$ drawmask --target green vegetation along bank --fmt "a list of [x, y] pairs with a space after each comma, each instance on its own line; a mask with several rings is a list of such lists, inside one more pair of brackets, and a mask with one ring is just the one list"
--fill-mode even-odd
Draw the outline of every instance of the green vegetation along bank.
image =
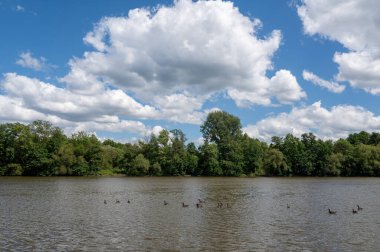
[[262, 175], [269, 176], [380, 176], [380, 134], [363, 132], [351, 134], [345, 139], [340, 139], [336, 141], [318, 139], [311, 133], [305, 133], [299, 138], [289, 134], [285, 137], [273, 137], [270, 144], [251, 138], [242, 132], [240, 119], [224, 111], [217, 111], [209, 114], [206, 120], [200, 129], [204, 139], [204, 143], [198, 147], [193, 143], [188, 143], [185, 135], [179, 128], [169, 131], [163, 130], [157, 135], [152, 135], [144, 141], [123, 144], [111, 140], [99, 141], [96, 136], [82, 132], [76, 133], [69, 137], [65, 135], [61, 129], [45, 121], [36, 121], [28, 125], [17, 123], [0, 124], [0, 175], [4, 176], [21, 175], [31, 176], [88, 175], [104, 175], [123, 174], [131, 176], [164, 176], [181, 175], [206, 176], [258, 176]]

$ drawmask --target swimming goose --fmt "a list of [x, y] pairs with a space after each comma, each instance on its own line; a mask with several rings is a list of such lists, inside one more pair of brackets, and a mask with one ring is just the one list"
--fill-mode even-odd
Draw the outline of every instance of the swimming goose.
[[168, 201], [167, 203], [164, 199], [164, 205], [168, 205]]
[[183, 201], [182, 203], [182, 207], [188, 207], [190, 205], [186, 205]]
[[329, 208], [328, 209], [329, 214], [336, 214], [336, 211], [334, 211]]
[[358, 205], [357, 206], [357, 210], [360, 211], [364, 209]]

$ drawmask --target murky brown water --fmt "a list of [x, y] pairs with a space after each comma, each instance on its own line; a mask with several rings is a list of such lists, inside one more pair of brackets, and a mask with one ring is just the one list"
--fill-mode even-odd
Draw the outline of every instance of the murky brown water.
[[[0, 177], [0, 251], [286, 251], [290, 250], [323, 251], [380, 251], [380, 178], [165, 178], [10, 178]], [[354, 215], [351, 209], [358, 204], [365, 209]], [[199, 198], [207, 201], [202, 208], [196, 208], [195, 204]], [[337, 215], [329, 215], [327, 211], [329, 207], [337, 210]], [[217, 208], [218, 202], [224, 202], [224, 208]], [[181, 207], [182, 202], [190, 205], [186, 208]], [[163, 205], [164, 200], [170, 204]], [[225, 207], [228, 202], [230, 207]]]

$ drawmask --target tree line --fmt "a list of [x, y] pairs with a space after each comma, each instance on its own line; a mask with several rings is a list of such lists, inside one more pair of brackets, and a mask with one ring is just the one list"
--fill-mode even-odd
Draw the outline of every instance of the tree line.
[[35, 121], [28, 125], [17, 123], [10, 123], [0, 124], [0, 176], [20, 175], [31, 176], [70, 176], [123, 174], [131, 176], [180, 176], [184, 175], [201, 176], [359, 176], [380, 176], [380, 134], [375, 132], [369, 133], [364, 131], [351, 134], [345, 139], [340, 139], [336, 141], [318, 139], [311, 133], [305, 133], [299, 138], [290, 134], [283, 137], [273, 137], [270, 144], [250, 137], [242, 132], [240, 119], [224, 111], [210, 112], [200, 129], [204, 140], [203, 145], [197, 146], [193, 143], [188, 143], [185, 134], [179, 129], [169, 130], [163, 130], [157, 135], [153, 134], [144, 140], [133, 143], [121, 143], [110, 140], [100, 141], [95, 135], [81, 132], [66, 136], [61, 129], [46, 121]]

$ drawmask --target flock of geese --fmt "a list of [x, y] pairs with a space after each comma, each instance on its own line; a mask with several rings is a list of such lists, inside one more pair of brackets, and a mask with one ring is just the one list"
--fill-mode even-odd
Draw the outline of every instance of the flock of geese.
[[[358, 205], [357, 204], [357, 209], [353, 208], [352, 211], [353, 214], [357, 214], [358, 212], [363, 210], [363, 208]], [[338, 212], [335, 210], [331, 210], [329, 207], [328, 209], [328, 213], [331, 214], [335, 214]]]
[[[115, 203], [118, 204], [120, 203], [120, 200], [117, 199]], [[129, 199], [128, 198], [127, 202], [129, 205], [131, 203]], [[104, 204], [107, 204], [107, 200], [104, 200]]]
[[[228, 203], [226, 203], [218, 202], [217, 207], [220, 208], [227, 207], [225, 208], [229, 208], [232, 206]], [[201, 199], [197, 199], [199, 200], [195, 203], [197, 209], [198, 208], [202, 208], [205, 201]], [[363, 208], [358, 205], [357, 204], [357, 208], [353, 208], [352, 211], [353, 214], [357, 214], [358, 212], [363, 210]], [[328, 209], [328, 213], [332, 215], [337, 213], [337, 211], [335, 210], [331, 210], [329, 207]], [[189, 207], [189, 205], [182, 202], [182, 207], [187, 208], [185, 207]], [[163, 203], [165, 206], [169, 204], [165, 199], [163, 202]], [[117, 199], [114, 203], [119, 204], [120, 202], [121, 201]], [[132, 202], [128, 199], [127, 202], [129, 204]], [[107, 200], [104, 200], [104, 204], [107, 204]], [[290, 208], [290, 206], [291, 205], [287, 204], [287, 208]]]
[[[218, 202], [217, 207], [220, 208], [227, 207], [225, 208], [230, 208], [231, 206], [231, 204], [230, 203], [226, 203]], [[205, 201], [201, 199], [197, 199], [199, 200], [195, 203], [196, 208], [202, 208]], [[182, 207], [189, 207], [189, 205], [182, 202]], [[165, 199], [163, 202], [163, 203], [165, 206], [169, 204]], [[119, 204], [120, 202], [120, 200], [116, 199], [115, 204]], [[108, 203], [107, 200], [104, 200], [104, 204], [106, 204]], [[128, 199], [127, 202], [129, 204], [132, 202]]]

